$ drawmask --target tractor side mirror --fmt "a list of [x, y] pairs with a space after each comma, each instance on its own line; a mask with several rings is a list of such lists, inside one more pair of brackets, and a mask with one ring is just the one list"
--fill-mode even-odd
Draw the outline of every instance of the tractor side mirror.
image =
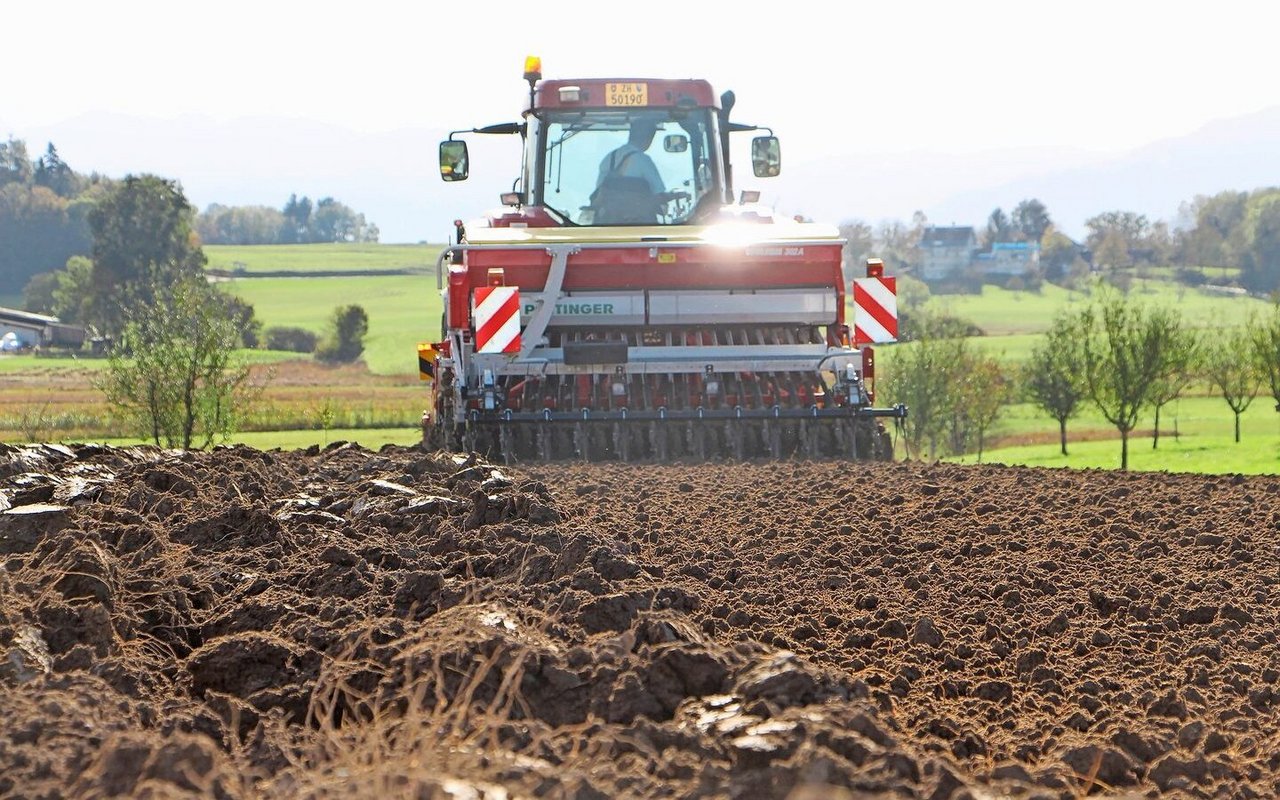
[[466, 180], [469, 173], [467, 142], [460, 140], [448, 140], [440, 142], [439, 149], [439, 167], [442, 180], [449, 182]]
[[687, 151], [689, 144], [688, 137], [682, 134], [669, 134], [664, 137], [663, 143], [665, 152], [670, 153], [682, 153]]
[[773, 177], [780, 174], [781, 166], [780, 143], [777, 137], [771, 136], [753, 137], [751, 150], [754, 176], [759, 177]]

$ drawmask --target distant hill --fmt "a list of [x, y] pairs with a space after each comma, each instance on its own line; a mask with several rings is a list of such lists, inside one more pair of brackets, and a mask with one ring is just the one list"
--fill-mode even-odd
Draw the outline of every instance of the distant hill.
[[1082, 233], [1084, 219], [1105, 210], [1132, 210], [1174, 222], [1179, 204], [1198, 194], [1211, 194], [1228, 189], [1247, 190], [1280, 184], [1280, 107], [1273, 107], [1255, 114], [1214, 122], [1186, 136], [1161, 140], [1121, 156], [1068, 168], [1061, 164], [1039, 174], [1027, 175], [992, 186], [969, 188], [926, 208], [931, 218], [982, 221], [996, 205], [1007, 209], [1025, 197], [1038, 197], [1070, 232]]
[[[115, 174], [149, 171], [180, 179], [193, 203], [202, 208], [210, 203], [279, 205], [292, 193], [337, 197], [377, 223], [386, 242], [440, 241], [450, 232], [450, 219], [473, 217], [496, 204], [497, 194], [510, 189], [520, 161], [516, 137], [472, 137], [472, 180], [444, 185], [436, 174], [436, 146], [449, 130], [442, 125], [379, 133], [363, 133], [321, 123], [282, 118], [245, 118], [223, 121], [198, 116], [158, 119], [99, 113], [78, 117], [44, 129], [12, 131], [38, 153], [50, 139], [74, 168]], [[1172, 220], [1179, 204], [1196, 194], [1280, 184], [1280, 106], [1250, 115], [1218, 121], [1188, 135], [1159, 141], [1124, 154], [1101, 154], [1078, 150], [1034, 148], [959, 155], [939, 153], [860, 154], [855, 131], [832, 133], [849, 139], [849, 151], [839, 158], [818, 160], [788, 148], [784, 137], [784, 174], [775, 180], [752, 179], [745, 156], [746, 136], [735, 145], [740, 188], [758, 188], [784, 214], [802, 213], [820, 220], [907, 218], [920, 208], [935, 222], [981, 225], [994, 206], [1010, 208], [1023, 198], [1039, 197], [1069, 234], [1082, 234], [1084, 219], [1101, 211], [1122, 208]], [[504, 121], [495, 119], [456, 121], [456, 127]]]

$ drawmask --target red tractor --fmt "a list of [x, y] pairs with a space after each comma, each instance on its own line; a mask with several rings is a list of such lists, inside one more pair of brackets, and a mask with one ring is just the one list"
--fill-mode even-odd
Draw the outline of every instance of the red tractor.
[[508, 459], [636, 459], [785, 457], [891, 458], [892, 445], [882, 420], [906, 418], [904, 406], [875, 407], [873, 343], [896, 339], [894, 282], [874, 259], [854, 285], [855, 319], [849, 323], [840, 233], [831, 226], [775, 218], [751, 190], [735, 197], [729, 142], [735, 133], [767, 131], [750, 142], [755, 177], [776, 177], [781, 167], [779, 140], [767, 129], [731, 121], [733, 93], [716, 96], [707, 81], [651, 79], [542, 80], [537, 58], [525, 63], [530, 98], [520, 121], [454, 133], [440, 145], [440, 176], [450, 182], [468, 179], [469, 153], [463, 133], [521, 136], [524, 156], [514, 191], [501, 195], [504, 208], [478, 223], [457, 224], [457, 238], [436, 264], [444, 302], [442, 340], [418, 346], [422, 376], [434, 381], [434, 405], [424, 418], [424, 439], [435, 447], [488, 453]]

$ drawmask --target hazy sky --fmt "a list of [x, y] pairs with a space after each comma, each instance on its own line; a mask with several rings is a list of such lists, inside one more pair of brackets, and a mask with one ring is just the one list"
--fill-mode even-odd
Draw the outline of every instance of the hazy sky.
[[6, 80], [0, 91], [0, 136], [96, 110], [155, 116], [205, 113], [221, 119], [262, 115], [302, 117], [369, 132], [411, 127], [466, 126], [514, 118], [523, 90], [519, 72], [527, 52], [542, 55], [546, 77], [623, 76], [707, 77], [718, 90], [736, 90], [740, 120], [773, 125], [792, 156], [915, 150], [958, 153], [1015, 147], [1053, 147], [1116, 151], [1190, 132], [1209, 120], [1247, 113], [1280, 103], [1274, 54], [1280, 7], [1271, 2], [1091, 2], [688, 2], [464, 2], [293, 2], [225, 0], [215, 3], [50, 0], [23, 17], [10, 8], [5, 21], [24, 27], [6, 32], [0, 58]]

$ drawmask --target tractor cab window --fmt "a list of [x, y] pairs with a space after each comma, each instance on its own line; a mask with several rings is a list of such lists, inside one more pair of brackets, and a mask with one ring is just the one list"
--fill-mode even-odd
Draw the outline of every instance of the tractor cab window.
[[542, 160], [540, 195], [542, 204], [577, 225], [670, 225], [690, 222], [702, 209], [714, 203], [717, 195], [711, 149], [713, 138], [707, 109], [647, 109], [639, 110], [589, 110], [578, 112], [551, 112], [544, 118], [541, 136]]

